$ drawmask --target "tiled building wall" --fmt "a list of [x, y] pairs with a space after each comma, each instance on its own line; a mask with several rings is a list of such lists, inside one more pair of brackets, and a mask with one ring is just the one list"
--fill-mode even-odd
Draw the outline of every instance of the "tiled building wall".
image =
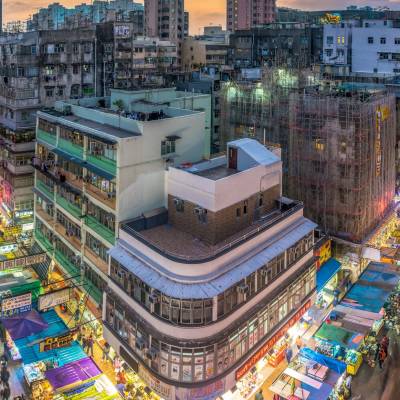
[[178, 207], [174, 204], [174, 197], [170, 195], [168, 199], [169, 223], [181, 230], [187, 232], [211, 244], [215, 244], [225, 239], [248, 226], [262, 215], [270, 211], [274, 208], [275, 202], [280, 196], [280, 187], [277, 185], [263, 192], [255, 194], [246, 200], [242, 201], [215, 213], [208, 210], [206, 214], [202, 217], [195, 213], [195, 209], [199, 206], [188, 201], [183, 201], [183, 208], [180, 212]]

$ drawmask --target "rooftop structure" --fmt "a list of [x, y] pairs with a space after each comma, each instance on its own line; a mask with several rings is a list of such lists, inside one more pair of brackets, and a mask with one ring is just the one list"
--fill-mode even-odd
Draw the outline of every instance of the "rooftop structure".
[[[122, 222], [116, 244], [110, 251], [110, 272], [103, 313], [105, 339], [116, 349], [139, 366], [139, 374], [147, 383], [156, 378], [160, 383], [156, 390], [160, 395], [175, 392], [181, 398], [188, 400], [193, 389], [202, 390], [217, 378], [222, 384], [213, 389], [212, 397], [217, 397], [232, 388], [244, 364], [252, 364], [253, 356], [269, 339], [273, 332], [285, 324], [302, 306], [306, 307], [315, 290], [315, 270], [313, 254], [313, 231], [316, 225], [303, 217], [303, 204], [281, 196], [282, 165], [277, 147], [272, 151], [250, 138], [228, 142], [226, 155], [203, 161], [170, 167], [166, 175], [166, 201], [164, 207], [148, 210], [136, 218]], [[230, 341], [234, 336], [241, 337], [240, 352], [230, 351], [239, 343]], [[289, 305], [276, 314], [272, 310], [275, 303], [277, 311], [281, 303]], [[249, 341], [248, 329], [257, 331], [256, 337]], [[172, 359], [172, 353], [185, 354], [185, 358]], [[208, 353], [208, 357], [199, 358], [200, 351]], [[130, 332], [128, 341], [124, 339], [124, 332]]]

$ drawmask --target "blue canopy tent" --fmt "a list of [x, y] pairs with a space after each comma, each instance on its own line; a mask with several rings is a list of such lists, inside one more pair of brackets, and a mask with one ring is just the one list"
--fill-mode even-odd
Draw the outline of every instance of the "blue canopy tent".
[[346, 365], [344, 362], [337, 360], [316, 352], [309, 348], [302, 348], [299, 353], [299, 356], [316, 362], [327, 367], [331, 370], [334, 371], [340, 375], [346, 370]]
[[321, 267], [317, 272], [317, 292], [320, 292], [329, 281], [330, 279], [334, 277], [334, 276], [341, 267], [341, 263], [335, 259], [331, 258], [321, 266]]

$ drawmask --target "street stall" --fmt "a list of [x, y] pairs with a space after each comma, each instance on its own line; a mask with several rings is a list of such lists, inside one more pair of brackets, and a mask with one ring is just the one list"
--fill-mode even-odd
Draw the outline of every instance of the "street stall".
[[330, 359], [307, 348], [303, 348], [299, 353], [277, 379], [273, 383], [269, 389], [281, 398], [286, 399], [324, 400], [328, 399], [339, 378], [345, 372], [346, 366], [343, 362]]
[[362, 355], [357, 350], [360, 346], [364, 337], [362, 334], [345, 329], [339, 326], [338, 326], [325, 322], [315, 334], [314, 338], [316, 342], [316, 351], [327, 356], [341, 361], [345, 361], [348, 366], [348, 371], [351, 371], [356, 374], [362, 362]]

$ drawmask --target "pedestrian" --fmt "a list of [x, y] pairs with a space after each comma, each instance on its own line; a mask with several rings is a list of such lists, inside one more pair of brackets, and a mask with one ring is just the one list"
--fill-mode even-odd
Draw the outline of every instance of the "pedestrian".
[[264, 400], [263, 392], [262, 389], [256, 394], [255, 399], [256, 400]]
[[293, 354], [293, 352], [290, 346], [286, 349], [285, 353], [285, 357], [288, 364], [289, 364], [292, 358]]
[[352, 396], [351, 392], [352, 376], [349, 374], [346, 379], [345, 382], [345, 386], [348, 392], [349, 398]]
[[9, 383], [5, 384], [4, 383], [4, 387], [2, 393], [2, 399], [5, 400], [9, 400], [11, 393], [10, 388], [8, 384]]
[[388, 353], [389, 342], [389, 338], [385, 335], [384, 335], [381, 341], [381, 348], [382, 346], [385, 350], [386, 354]]
[[105, 363], [106, 362], [109, 360], [110, 346], [108, 343], [109, 342], [105, 342], [104, 346], [102, 351], [103, 351], [102, 359]]
[[93, 352], [94, 340], [92, 332], [87, 340], [87, 344], [88, 352], [87, 350], [88, 355], [92, 356], [93, 358]]
[[3, 366], [0, 373], [1, 382], [4, 384], [8, 384], [9, 378], [10, 378], [10, 374], [6, 366]]
[[381, 345], [380, 343], [376, 343], [375, 356], [374, 358], [375, 362], [376, 362], [378, 358]]
[[301, 348], [303, 344], [302, 340], [300, 336], [299, 335], [296, 339], [296, 345], [298, 350], [300, 350], [300, 348]]
[[381, 346], [379, 353], [378, 359], [379, 363], [379, 365], [380, 369], [383, 369], [383, 364], [385, 360], [387, 357], [387, 353], [385, 351], [384, 347]]

